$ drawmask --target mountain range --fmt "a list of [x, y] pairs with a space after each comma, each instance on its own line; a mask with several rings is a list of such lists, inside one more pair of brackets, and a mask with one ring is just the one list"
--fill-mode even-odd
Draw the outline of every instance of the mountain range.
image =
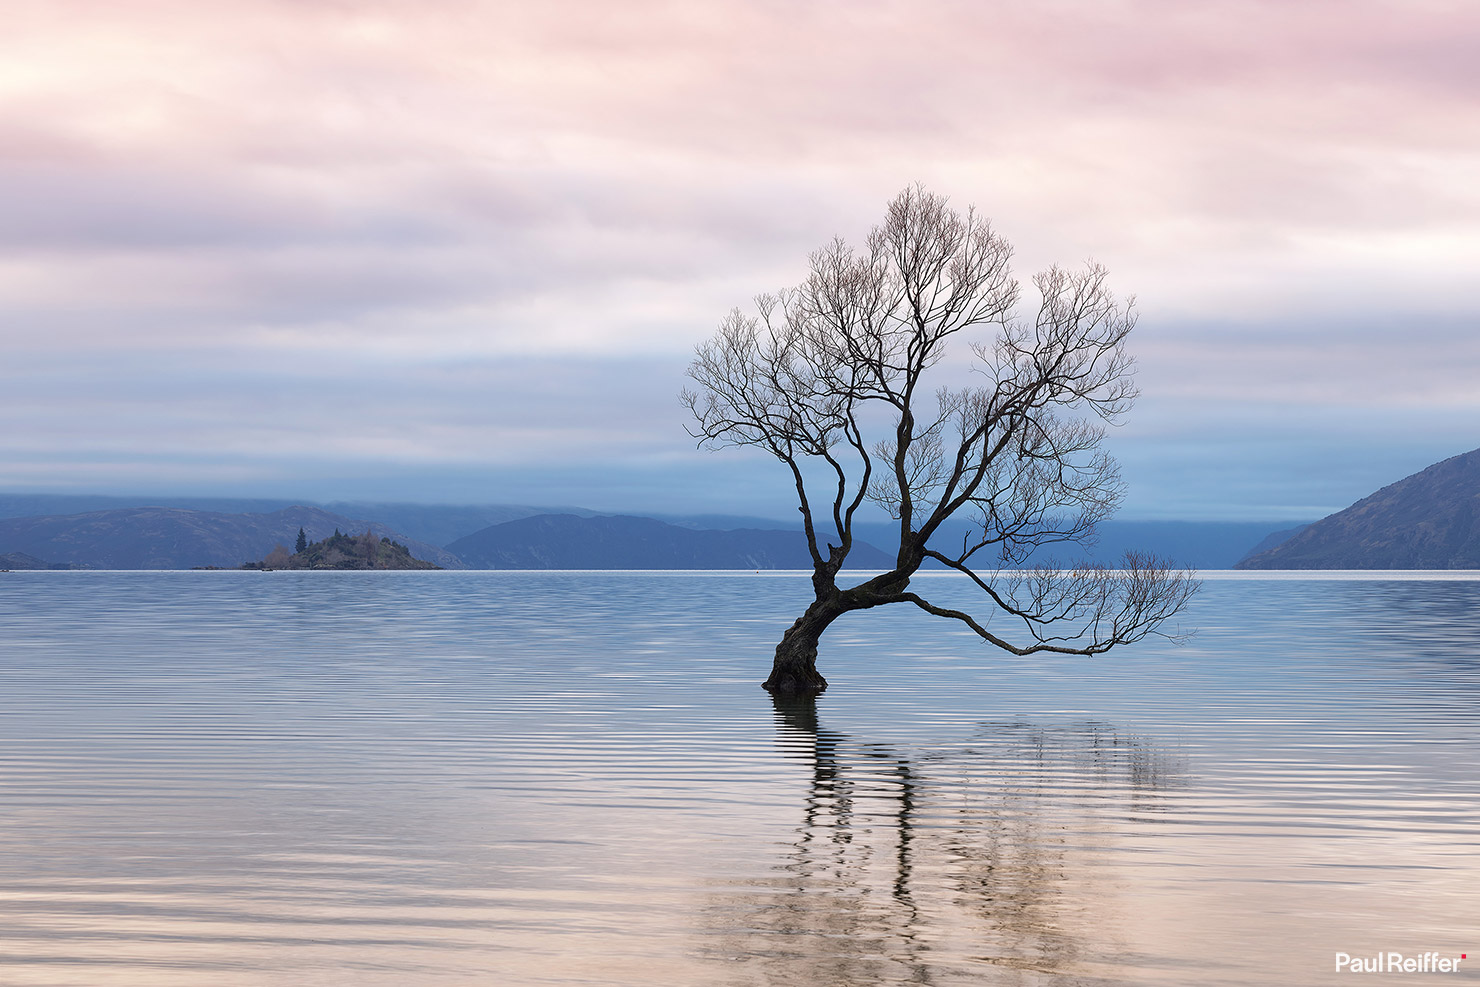
[[103, 569], [168, 569], [202, 567], [235, 567], [264, 557], [278, 545], [293, 546], [300, 528], [311, 541], [326, 538], [336, 530], [357, 534], [367, 531], [405, 543], [414, 556], [447, 568], [467, 568], [456, 556], [439, 547], [408, 538], [377, 521], [352, 519], [313, 507], [295, 506], [268, 513], [230, 513], [150, 506], [0, 520], [0, 551], [23, 554], [50, 564]]
[[[129, 562], [137, 567], [148, 555], [152, 566], [234, 565], [262, 557], [278, 543], [292, 546], [297, 530], [291, 523], [270, 525], [270, 537], [265, 541], [259, 518], [225, 519], [227, 515], [274, 515], [285, 510], [316, 509], [323, 513], [309, 532], [317, 539], [337, 528], [346, 533], [362, 533], [366, 528], [405, 543], [419, 542], [423, 557], [449, 568], [456, 563], [427, 553], [426, 545], [444, 547], [492, 526], [542, 515], [566, 515], [573, 519], [609, 516], [585, 508], [502, 504], [476, 505], [432, 505], [359, 501], [311, 505], [275, 500], [178, 497], [153, 500], [149, 510], [172, 509], [218, 516], [213, 520], [181, 514], [177, 532], [155, 529], [152, 546], [137, 545], [126, 553], [110, 551], [111, 560], [78, 548], [87, 541], [105, 545], [129, 542], [139, 503], [116, 497], [0, 493], [0, 552], [26, 551], [49, 564], [101, 567]], [[1128, 547], [1145, 550], [1201, 569], [1229, 568], [1275, 528], [1290, 529], [1290, 522], [1107, 521], [1099, 527], [1099, 541], [1086, 552], [1063, 553], [1113, 565]], [[769, 518], [716, 514], [684, 515], [655, 514], [645, 516], [677, 528], [698, 531], [782, 531], [801, 546], [799, 531], [787, 522]], [[28, 519], [19, 529], [34, 530], [40, 517], [70, 516], [71, 521], [50, 523], [48, 540], [27, 539], [28, 550], [6, 538], [5, 519]], [[889, 554], [898, 537], [896, 524], [884, 522], [860, 522], [854, 535]], [[742, 545], [737, 553], [705, 557], [705, 568], [755, 568], [752, 548]], [[77, 516], [109, 513], [112, 520], [93, 518], [94, 530], [85, 536], [66, 530], [85, 522]], [[783, 549], [780, 542], [767, 541], [764, 553], [784, 552], [805, 567], [805, 549]], [[250, 549], [241, 559], [227, 560], [225, 551], [203, 551], [212, 542]], [[238, 541], [224, 531], [236, 527], [249, 528], [249, 536]], [[963, 533], [964, 525], [942, 530], [946, 543]], [[533, 555], [553, 549], [531, 542], [525, 547]], [[119, 528], [112, 536], [104, 533], [110, 524]], [[506, 540], [517, 528], [497, 536]], [[173, 548], [160, 539], [175, 539]], [[1055, 553], [1041, 552], [1044, 561]], [[515, 551], [507, 543], [501, 551]]]
[[[474, 568], [511, 569], [695, 569], [730, 568], [771, 569], [809, 569], [812, 564], [803, 532], [759, 529], [712, 530], [691, 529], [644, 517], [620, 516], [579, 517], [567, 514], [550, 514], [520, 519], [492, 526], [451, 543], [446, 547]], [[892, 567], [893, 558], [867, 543], [856, 543], [847, 561], [850, 567], [881, 570]]]
[[1480, 449], [1443, 461], [1385, 487], [1345, 509], [1297, 531], [1278, 544], [1264, 549], [1237, 563], [1239, 569], [1480, 569]]
[[[315, 542], [331, 535], [371, 533], [407, 545], [413, 556], [446, 568], [617, 568], [806, 569], [810, 560], [800, 531], [776, 520], [722, 515], [639, 517], [525, 505], [426, 505], [345, 501], [315, 506], [276, 501], [177, 498], [142, 507], [120, 498], [0, 494], [0, 568], [148, 568], [235, 567], [294, 543], [300, 527]], [[1108, 521], [1099, 526], [1099, 541], [1087, 551], [1090, 560], [1113, 566], [1127, 548], [1141, 549], [1199, 569], [1480, 568], [1480, 449], [1440, 462], [1314, 524], [1263, 522]], [[850, 565], [875, 570], [889, 566], [898, 535], [893, 523], [858, 523]], [[945, 543], [962, 534], [960, 525], [940, 531]], [[1075, 550], [1062, 556], [1068, 562], [1086, 554]], [[1051, 560], [1047, 549], [1034, 562]]]
[[18, 552], [0, 554], [0, 571], [19, 570], [46, 570], [50, 569], [63, 570], [74, 568], [70, 565], [65, 563], [50, 563], [27, 554]]
[[[370, 533], [405, 545], [414, 557], [447, 569], [486, 568], [655, 568], [748, 569], [807, 568], [811, 564], [801, 531], [769, 530], [707, 530], [645, 518], [601, 515], [541, 514], [485, 526], [443, 548], [400, 532], [377, 520], [357, 519], [300, 504], [266, 513], [209, 511], [180, 507], [129, 507], [72, 514], [0, 519], [0, 569], [84, 568], [143, 569], [232, 568], [264, 559], [278, 547], [294, 546], [300, 528], [310, 542], [322, 541], [337, 531], [346, 535]], [[473, 523], [500, 514], [496, 508], [458, 508], [439, 518], [432, 507], [425, 510], [434, 526]], [[891, 557], [870, 546], [858, 544], [849, 562], [854, 565], [887, 569]], [[506, 512], [522, 516], [525, 509], [509, 507]]]
[[[414, 556], [447, 568], [620, 568], [805, 569], [811, 566], [803, 534], [772, 520], [724, 515], [674, 516], [663, 519], [541, 509], [512, 505], [469, 507], [354, 504], [354, 515], [303, 505], [277, 508], [274, 501], [223, 504], [277, 509], [235, 512], [179, 506], [124, 507], [0, 520], [0, 568], [75, 568], [150, 569], [236, 566], [263, 558], [277, 546], [293, 546], [299, 527], [315, 542], [337, 530], [347, 534], [373, 533], [407, 545]], [[1089, 557], [1112, 565], [1127, 546], [1142, 548], [1199, 568], [1227, 568], [1269, 531], [1266, 523], [1106, 522]], [[859, 523], [849, 567], [881, 570], [891, 564], [892, 554], [875, 546], [888, 546], [899, 536], [893, 524]], [[960, 532], [942, 531], [947, 540]]]

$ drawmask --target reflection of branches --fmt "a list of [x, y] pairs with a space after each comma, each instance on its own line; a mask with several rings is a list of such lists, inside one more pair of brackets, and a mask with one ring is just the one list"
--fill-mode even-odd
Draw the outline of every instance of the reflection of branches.
[[1019, 722], [982, 724], [977, 736], [958, 745], [909, 754], [820, 727], [813, 698], [775, 699], [780, 743], [789, 755], [809, 763], [811, 775], [795, 839], [776, 866], [775, 876], [746, 883], [714, 908], [724, 925], [725, 957], [752, 961], [734, 970], [738, 983], [936, 983], [980, 976], [985, 963], [1001, 971], [1069, 973], [1113, 914], [1114, 899], [1093, 867], [1075, 867], [1082, 856], [1110, 850], [1115, 823], [1126, 814], [1156, 810], [1180, 774], [1174, 762], [1152, 746], [1099, 723], [1047, 727]]

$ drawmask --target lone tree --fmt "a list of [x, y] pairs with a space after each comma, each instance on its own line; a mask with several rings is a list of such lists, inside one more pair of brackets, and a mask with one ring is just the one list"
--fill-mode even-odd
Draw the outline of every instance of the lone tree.
[[[1136, 394], [1126, 340], [1135, 323], [1132, 302], [1118, 303], [1106, 287], [1106, 271], [1095, 263], [1080, 271], [1051, 268], [1032, 279], [1041, 299], [1035, 317], [1017, 315], [1020, 288], [1009, 272], [1011, 248], [975, 211], [956, 212], [941, 198], [916, 185], [897, 196], [861, 251], [838, 239], [811, 255], [807, 280], [795, 288], [756, 297], [753, 315], [734, 309], [697, 353], [688, 373], [698, 388], [682, 392], [702, 447], [755, 446], [785, 464], [794, 484], [813, 565], [814, 600], [780, 640], [765, 688], [776, 694], [816, 694], [828, 686], [815, 667], [819, 638], [844, 613], [900, 602], [962, 622], [988, 642], [1019, 656], [1042, 652], [1092, 656], [1151, 635], [1186, 605], [1199, 586], [1193, 575], [1146, 554], [1128, 553], [1117, 570], [1091, 564], [1023, 566], [1047, 545], [1090, 545], [1096, 523], [1110, 516], [1123, 494], [1116, 463], [1099, 448], [1105, 429], [1128, 411]], [[847, 588], [837, 582], [854, 542], [854, 518], [867, 499], [898, 521], [899, 543], [894, 569]], [[911, 578], [928, 558], [966, 576], [1017, 632], [928, 600], [911, 589]], [[954, 337], [978, 327], [991, 327], [996, 340], [970, 343], [984, 387], [926, 389]]]

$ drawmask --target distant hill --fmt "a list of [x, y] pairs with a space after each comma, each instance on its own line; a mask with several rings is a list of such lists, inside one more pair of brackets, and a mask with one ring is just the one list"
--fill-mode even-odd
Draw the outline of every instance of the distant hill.
[[269, 513], [232, 514], [175, 508], [142, 507], [88, 512], [70, 515], [0, 519], [0, 552], [18, 552], [59, 563], [99, 569], [186, 569], [199, 566], [235, 567], [266, 555], [278, 545], [292, 546], [301, 527], [310, 539], [320, 540], [338, 530], [362, 532], [368, 530], [406, 543], [414, 555], [448, 568], [465, 568], [455, 556], [438, 547], [410, 540], [382, 524], [343, 517], [317, 508], [297, 506]]
[[493, 524], [538, 514], [563, 513], [586, 515], [597, 513], [583, 508], [502, 504], [466, 505], [420, 504], [397, 502], [338, 501], [326, 504], [300, 500], [206, 497], [132, 497], [89, 495], [0, 493], [0, 518], [54, 516], [143, 507], [167, 507], [226, 514], [252, 513], [265, 514], [293, 507], [316, 507], [344, 519], [369, 519], [420, 542], [439, 546]]
[[1241, 563], [1247, 559], [1277, 547], [1307, 528], [1310, 524], [1302, 524], [1297, 526], [1272, 532], [1252, 547], [1237, 561]]
[[407, 503], [355, 502], [332, 502], [321, 506], [329, 511], [354, 517], [371, 518], [422, 542], [442, 546], [493, 525], [540, 514], [562, 513], [589, 516], [595, 512], [576, 507], [558, 507], [503, 504], [469, 505], [423, 505]]
[[170, 507], [221, 513], [267, 513], [305, 504], [305, 501], [251, 498], [193, 497], [128, 497], [112, 495], [42, 494], [0, 493], [0, 518], [34, 517], [75, 514], [142, 507]]
[[49, 563], [24, 553], [8, 553], [0, 555], [0, 570], [64, 570], [73, 567], [63, 563]]
[[[647, 518], [623, 516], [582, 517], [553, 513], [496, 524], [446, 546], [474, 568], [517, 569], [811, 569], [811, 562], [804, 535], [799, 531], [749, 529], [727, 530], [694, 530]], [[885, 570], [892, 567], [894, 559], [870, 545], [856, 542], [848, 563], [857, 568]]]
[[1480, 569], [1480, 449], [1445, 460], [1384, 488], [1348, 508], [1311, 525], [1272, 548], [1251, 556], [1237, 565], [1242, 569]]
[[[1091, 558], [1106, 564], [1118, 564], [1128, 550], [1152, 552], [1157, 556], [1200, 569], [1229, 570], [1257, 544], [1274, 539], [1300, 525], [1294, 521], [1230, 522], [1196, 521], [1106, 521], [1098, 525], [1099, 542], [1089, 553]], [[1283, 530], [1271, 534], [1276, 527]]]
[[[23, 551], [62, 565], [110, 566], [146, 561], [142, 547], [112, 553], [113, 562], [93, 557], [79, 547], [65, 556], [48, 556], [45, 539], [15, 542], [5, 537], [5, 518], [37, 520], [39, 516], [110, 514], [118, 521], [126, 510], [153, 512], [163, 507], [239, 518], [226, 526], [242, 526], [241, 515], [271, 516], [286, 510], [318, 510], [321, 514], [305, 528], [316, 539], [330, 534], [336, 526], [346, 532], [372, 531], [412, 546], [413, 554], [447, 568], [460, 567], [453, 551], [439, 553], [431, 546], [446, 546], [498, 524], [541, 515], [608, 516], [581, 507], [557, 508], [510, 504], [448, 505], [356, 501], [319, 505], [255, 499], [169, 497], [144, 507], [138, 501], [120, 497], [41, 494], [0, 494], [0, 552]], [[1147, 551], [1201, 569], [1229, 568], [1242, 558], [1271, 547], [1293, 531], [1297, 522], [1107, 521], [1099, 526], [1100, 542], [1087, 552], [1056, 547], [1040, 554], [1063, 561], [1084, 558], [1115, 565], [1127, 547]], [[241, 546], [250, 550], [239, 558], [226, 558], [219, 551], [179, 553], [155, 543], [147, 567], [236, 566], [249, 559], [261, 559], [277, 542], [291, 546], [297, 530], [276, 525], [274, 539], [263, 546], [254, 540]], [[794, 521], [719, 514], [689, 515], [644, 515], [681, 529], [716, 531], [764, 531], [792, 536]], [[898, 542], [897, 526], [889, 522], [858, 522], [854, 535], [871, 545], [888, 547]], [[936, 542], [944, 546], [958, 542], [965, 526], [948, 521]], [[788, 567], [808, 565], [804, 546], [796, 533], [797, 550], [789, 555]], [[196, 546], [217, 537], [196, 533], [183, 544]], [[113, 543], [126, 542], [125, 524], [107, 538]], [[853, 560], [862, 568], [883, 567], [884, 561], [864, 562], [859, 555]]]
[[[1277, 526], [1289, 532], [1294, 522], [1208, 521], [1122, 521], [1110, 520], [1097, 525], [1098, 542], [1087, 550], [1065, 545], [1047, 546], [1028, 561], [1028, 565], [1053, 559], [1062, 562], [1087, 560], [1113, 566], [1119, 563], [1127, 550], [1149, 552], [1179, 564], [1201, 569], [1230, 569], [1258, 543], [1272, 539], [1271, 529]], [[870, 522], [856, 526], [856, 535], [879, 547], [898, 542], [898, 525]], [[968, 526], [958, 521], [948, 521], [933, 540], [935, 546], [959, 546]], [[978, 559], [984, 569], [991, 569], [990, 560]]]
[[[358, 502], [336, 502], [320, 505], [330, 511], [355, 517], [372, 518], [421, 541], [446, 547], [456, 540], [498, 524], [539, 515], [610, 516], [609, 512], [603, 512], [575, 506], [539, 506], [508, 504], [459, 505], [428, 505], [404, 503]], [[684, 528], [712, 530], [756, 529], [773, 530], [790, 528], [787, 521], [743, 516], [710, 514], [700, 515], [645, 514], [639, 515]]]

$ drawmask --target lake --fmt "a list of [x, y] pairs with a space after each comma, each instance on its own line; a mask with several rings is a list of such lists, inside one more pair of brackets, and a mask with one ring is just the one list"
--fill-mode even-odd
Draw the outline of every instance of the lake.
[[[1093, 659], [998, 654], [952, 624], [902, 606], [846, 616], [825, 635], [819, 665], [832, 687], [815, 702], [777, 706], [761, 688], [776, 640], [807, 602], [805, 574], [493, 572], [370, 573], [22, 572], [0, 574], [0, 983], [19, 985], [783, 985], [1346, 984], [1338, 958], [1465, 957], [1458, 971], [1356, 978], [1360, 982], [1480, 979], [1480, 577], [1475, 574], [1210, 574], [1184, 623], [1198, 632], [1185, 646], [1151, 640]], [[969, 587], [942, 574], [915, 582], [940, 603], [970, 601]]]

